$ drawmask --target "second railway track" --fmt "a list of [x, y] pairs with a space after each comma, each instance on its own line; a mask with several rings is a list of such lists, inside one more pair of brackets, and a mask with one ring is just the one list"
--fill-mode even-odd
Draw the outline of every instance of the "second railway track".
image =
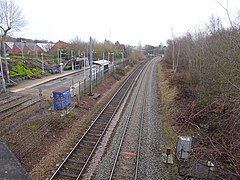
[[[141, 143], [142, 129], [144, 118], [144, 112], [146, 101], [145, 97], [146, 97], [147, 90], [143, 84], [145, 82], [143, 79], [147, 72], [147, 68], [145, 68], [144, 71], [136, 84], [135, 90], [138, 91], [132, 95], [132, 100], [129, 104], [129, 109], [128, 113], [118, 147], [118, 148], [112, 168], [111, 172], [108, 179], [136, 179], [138, 178], [138, 174], [140, 154]], [[137, 104], [141, 104], [141, 113], [136, 113], [134, 116], [135, 108], [137, 108]], [[138, 98], [142, 95], [143, 93], [143, 98]], [[150, 63], [146, 66], [149, 67]]]
[[82, 178], [83, 174], [87, 167], [89, 162], [91, 159], [97, 147], [109, 125], [117, 110], [131, 86], [135, 81], [138, 76], [142, 70], [145, 64], [140, 64], [136, 69], [127, 79], [107, 104], [85, 132], [73, 148], [68, 154], [61, 164], [56, 170], [50, 179], [66, 179], [71, 178], [78, 179]]

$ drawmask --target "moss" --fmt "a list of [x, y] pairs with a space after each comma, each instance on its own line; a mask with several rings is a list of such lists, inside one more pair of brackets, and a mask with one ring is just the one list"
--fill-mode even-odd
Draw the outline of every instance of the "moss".
[[77, 115], [73, 114], [70, 113], [65, 116], [70, 119], [75, 119], [77, 117], [75, 116]]
[[38, 129], [39, 127], [39, 125], [34, 124], [29, 127], [32, 129]]

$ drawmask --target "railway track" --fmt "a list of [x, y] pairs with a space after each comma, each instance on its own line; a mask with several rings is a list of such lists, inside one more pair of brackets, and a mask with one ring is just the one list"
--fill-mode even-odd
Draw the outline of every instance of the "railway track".
[[97, 147], [108, 127], [111, 121], [118, 109], [118, 108], [128, 92], [134, 82], [142, 70], [145, 64], [141, 64], [127, 79], [107, 104], [85, 132], [73, 148], [68, 154], [61, 164], [56, 170], [50, 179], [50, 180], [55, 179], [67, 179], [71, 178], [78, 179], [82, 178], [83, 174], [85, 171]]
[[0, 101], [0, 114], [1, 118], [0, 120], [2, 120], [8, 117], [33, 105], [36, 103], [40, 102], [41, 98], [37, 97], [33, 97], [19, 96], [12, 96], [14, 97], [5, 98], [5, 99]]
[[[131, 126], [130, 123], [134, 110], [134, 108], [136, 105], [138, 97], [141, 95], [140, 90], [141, 90], [143, 81], [141, 81], [137, 87], [138, 88], [131, 105], [130, 106], [130, 110], [128, 116], [128, 117], [125, 123], [123, 132], [118, 148], [109, 178], [108, 177], [109, 180], [114, 179], [134, 179], [136, 180], [138, 176], [139, 162], [140, 156], [141, 140], [142, 128], [144, 117], [144, 110], [146, 102], [146, 99], [144, 98], [143, 99], [141, 106], [141, 113], [140, 120], [138, 120], [139, 124], [138, 128]], [[125, 146], [124, 142], [127, 138], [128, 135], [132, 141], [136, 141], [138, 142], [135, 146], [134, 142], [131, 143], [132, 148], [129, 148], [129, 141]], [[138, 137], [132, 137], [132, 133], [130, 132], [135, 131], [138, 129]], [[144, 97], [147, 96], [146, 95], [146, 91], [144, 88]], [[147, 71], [146, 72], [146, 69], [143, 75], [144, 77]], [[130, 150], [130, 152], [126, 152], [125, 150]], [[132, 128], [132, 130], [128, 130]]]
[[25, 96], [17, 95], [13, 95], [11, 96], [9, 95], [0, 99], [0, 108], [2, 109], [8, 107], [6, 106], [11, 106], [12, 103], [13, 105], [15, 100], [16, 101], [24, 97]]

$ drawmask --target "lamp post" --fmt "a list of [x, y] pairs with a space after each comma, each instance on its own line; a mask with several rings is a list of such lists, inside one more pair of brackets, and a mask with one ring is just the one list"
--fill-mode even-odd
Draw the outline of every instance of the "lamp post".
[[58, 60], [58, 64], [60, 64], [62, 60], [62, 54], [66, 54], [67, 53], [62, 53], [63, 51], [63, 49], [57, 49], [57, 54]]
[[41, 53], [42, 63], [42, 73], [44, 73], [44, 66], [43, 57], [43, 53]]

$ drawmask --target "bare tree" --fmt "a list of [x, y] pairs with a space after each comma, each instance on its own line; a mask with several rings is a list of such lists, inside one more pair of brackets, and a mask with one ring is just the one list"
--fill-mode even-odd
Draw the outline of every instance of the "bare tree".
[[228, 0], [227, 1], [227, 7], [223, 6], [218, 0], [217, 3], [226, 11], [228, 18], [229, 22], [232, 28], [234, 27], [233, 24], [232, 20], [231, 20], [228, 8]]
[[6, 37], [8, 32], [12, 30], [14, 31], [18, 31], [26, 25], [26, 22], [21, 10], [12, 0], [1, 0], [0, 3], [0, 28], [3, 33], [3, 41]]

